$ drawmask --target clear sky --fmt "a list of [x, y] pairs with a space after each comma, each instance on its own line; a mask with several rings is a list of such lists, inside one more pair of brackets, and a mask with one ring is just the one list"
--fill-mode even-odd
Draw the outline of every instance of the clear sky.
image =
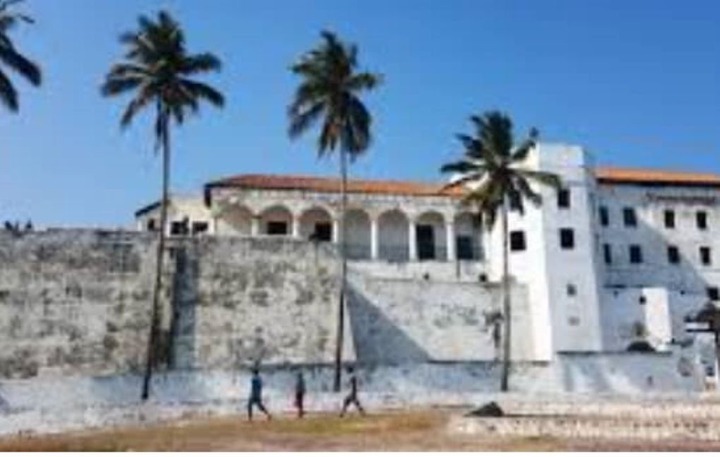
[[38, 22], [14, 35], [18, 46], [44, 66], [46, 82], [40, 91], [21, 84], [21, 114], [15, 117], [0, 109], [0, 220], [31, 218], [39, 226], [115, 226], [131, 224], [134, 210], [159, 196], [160, 160], [153, 154], [150, 124], [143, 118], [124, 134], [117, 124], [124, 101], [102, 99], [97, 88], [110, 64], [121, 56], [118, 33], [135, 27], [137, 14], [169, 8], [185, 27], [190, 51], [213, 51], [224, 60], [224, 72], [208, 80], [226, 93], [228, 104], [224, 112], [206, 109], [175, 135], [172, 187], [178, 193], [199, 193], [204, 182], [226, 175], [255, 172], [272, 173], [335, 174], [335, 161], [317, 161], [313, 137], [292, 144], [286, 136], [286, 108], [296, 82], [287, 69], [291, 61], [318, 41], [319, 30], [327, 27], [359, 45], [361, 64], [386, 76], [385, 86], [365, 100], [375, 116], [375, 142], [368, 154], [353, 166], [352, 174], [361, 177], [439, 180], [438, 167], [461, 152], [452, 134], [468, 129], [467, 116], [496, 107], [513, 115], [519, 134], [536, 125], [545, 140], [581, 144], [593, 152], [600, 164], [661, 167], [720, 172], [720, 2], [688, 0], [611, 1], [607, 0], [163, 0], [27, 0], [23, 6]]

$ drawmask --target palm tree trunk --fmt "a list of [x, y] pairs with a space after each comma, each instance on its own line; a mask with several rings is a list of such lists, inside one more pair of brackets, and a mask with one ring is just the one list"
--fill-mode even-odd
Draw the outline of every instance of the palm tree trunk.
[[509, 379], [511, 347], [511, 303], [509, 277], [509, 243], [508, 220], [507, 202], [503, 202], [501, 215], [502, 219], [503, 253], [503, 276], [502, 280], [503, 308], [503, 320], [504, 324], [503, 339], [503, 356], [501, 380], [501, 391], [506, 393], [509, 389]]
[[143, 379], [142, 393], [141, 397], [143, 401], [148, 400], [153, 367], [155, 363], [156, 346], [159, 332], [160, 312], [160, 296], [162, 285], [162, 280], [163, 262], [166, 236], [167, 214], [169, 199], [170, 151], [170, 139], [167, 118], [163, 116], [161, 132], [163, 172], [162, 181], [162, 193], [160, 223], [160, 234], [157, 249], [156, 266], [152, 306], [150, 332], [148, 340], [145, 371]]
[[344, 148], [341, 148], [340, 155], [341, 193], [341, 206], [339, 223], [340, 235], [340, 250], [341, 278], [339, 302], [337, 336], [335, 358], [334, 392], [339, 392], [341, 388], [342, 364], [342, 353], [344, 342], [344, 331], [345, 307], [347, 288], [347, 229], [345, 221], [347, 206], [347, 153]]

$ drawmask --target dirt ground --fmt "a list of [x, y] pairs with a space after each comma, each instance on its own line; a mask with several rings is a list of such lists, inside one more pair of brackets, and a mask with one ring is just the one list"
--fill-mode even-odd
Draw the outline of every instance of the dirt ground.
[[644, 450], [665, 451], [699, 451], [720, 450], [720, 443], [664, 442], [640, 442], [628, 441], [618, 442], [583, 440], [559, 440], [542, 437], [512, 438], [460, 436], [448, 433], [446, 425], [450, 416], [462, 412], [443, 410], [418, 411], [374, 414], [364, 417], [352, 416], [341, 419], [333, 415], [311, 415], [302, 420], [286, 417], [274, 418], [271, 422], [261, 418], [250, 424], [240, 416], [186, 421], [148, 426], [108, 430], [97, 430], [60, 435], [14, 438], [0, 441], [0, 451], [269, 451], [334, 451], [339, 450], [362, 451], [423, 451], [427, 450], [450, 451], [594, 451]]

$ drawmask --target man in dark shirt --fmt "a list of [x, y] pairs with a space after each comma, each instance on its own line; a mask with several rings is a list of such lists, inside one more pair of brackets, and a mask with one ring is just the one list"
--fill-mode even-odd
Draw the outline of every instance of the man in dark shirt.
[[302, 371], [298, 371], [297, 374], [295, 386], [295, 405], [298, 411], [298, 418], [303, 418], [305, 413], [304, 410], [304, 398], [306, 390], [305, 382], [304, 377]]
[[262, 390], [263, 386], [262, 379], [259, 374], [258, 368], [253, 368], [251, 382], [251, 389], [247, 407], [248, 420], [252, 422], [253, 414], [253, 406], [257, 406], [266, 416], [268, 420], [273, 419], [262, 402]]
[[365, 412], [358, 398], [358, 381], [357, 376], [352, 366], [347, 367], [347, 371], [349, 378], [348, 383], [350, 388], [350, 392], [345, 398], [340, 416], [340, 418], [344, 416], [346, 412], [348, 407], [353, 404], [363, 416]]

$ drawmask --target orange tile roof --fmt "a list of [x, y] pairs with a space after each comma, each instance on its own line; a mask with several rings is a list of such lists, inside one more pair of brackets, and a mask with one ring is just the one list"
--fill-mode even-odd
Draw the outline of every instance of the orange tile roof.
[[[330, 193], [339, 193], [341, 184], [339, 178], [334, 178], [288, 175], [271, 175], [249, 174], [236, 176], [209, 183], [206, 187], [210, 188], [225, 187], [255, 189], [280, 190], [294, 190]], [[348, 193], [378, 194], [420, 196], [458, 196], [463, 194], [462, 190], [457, 188], [444, 188], [445, 184], [437, 183], [428, 183], [401, 181], [375, 180], [360, 180], [350, 179], [347, 184]]]
[[708, 173], [679, 172], [675, 171], [631, 168], [599, 167], [595, 169], [595, 176], [600, 183], [634, 184], [655, 185], [678, 185], [697, 186], [720, 187], [720, 175]]

